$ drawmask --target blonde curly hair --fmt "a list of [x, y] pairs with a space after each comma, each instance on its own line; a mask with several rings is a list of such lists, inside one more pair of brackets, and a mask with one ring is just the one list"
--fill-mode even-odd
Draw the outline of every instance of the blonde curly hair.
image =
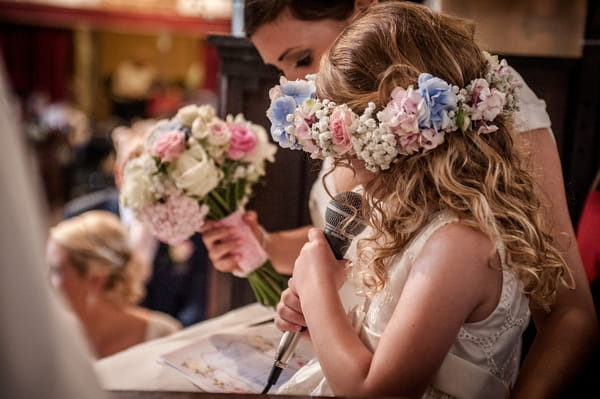
[[[403, 156], [388, 170], [378, 173], [365, 187], [366, 198], [363, 213], [373, 227], [373, 234], [359, 242], [358, 251], [368, 270], [363, 280], [369, 292], [376, 292], [384, 286], [388, 264], [392, 257], [400, 252], [427, 222], [432, 212], [448, 209], [460, 216], [461, 222], [482, 231], [493, 243], [503, 241], [507, 255], [507, 267], [512, 269], [523, 283], [524, 291], [536, 305], [548, 311], [560, 284], [573, 288], [574, 280], [543, 219], [541, 195], [516, 144], [517, 139], [510, 120], [499, 117], [493, 122], [500, 128], [496, 132], [480, 135], [472, 130], [447, 134], [445, 143], [429, 152]], [[485, 76], [486, 62], [484, 55], [473, 39], [474, 26], [466, 20], [437, 13], [424, 6], [403, 2], [391, 2], [371, 6], [340, 34], [322, 60], [316, 82], [318, 98], [327, 98], [339, 104], [345, 103], [355, 112], [361, 114], [369, 102], [375, 102], [379, 111], [387, 103], [394, 88], [415, 85], [420, 73], [429, 73], [461, 88], [473, 79]]]
[[117, 216], [107, 211], [93, 210], [60, 222], [50, 230], [49, 237], [55, 244], [65, 250], [67, 258], [81, 276], [88, 276], [94, 274], [105, 274], [107, 278], [103, 291], [104, 297], [116, 304], [121, 306], [137, 304], [145, 294], [142, 278], [142, 264], [133, 253], [129, 244], [128, 233]]

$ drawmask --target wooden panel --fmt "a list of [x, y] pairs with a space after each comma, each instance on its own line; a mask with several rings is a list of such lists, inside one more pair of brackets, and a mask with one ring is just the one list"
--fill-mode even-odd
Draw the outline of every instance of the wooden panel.
[[476, 24], [476, 36], [479, 43], [485, 48], [497, 53], [516, 55], [560, 57], [580, 57], [582, 53], [582, 44], [584, 33], [586, 14], [586, 0], [507, 0], [503, 1], [491, 0], [440, 0], [440, 6], [442, 11], [473, 20]]

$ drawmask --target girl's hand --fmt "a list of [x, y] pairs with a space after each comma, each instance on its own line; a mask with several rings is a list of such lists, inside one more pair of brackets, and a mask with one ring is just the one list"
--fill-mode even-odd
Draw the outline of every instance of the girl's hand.
[[298, 293], [302, 296], [306, 290], [313, 290], [321, 288], [339, 290], [343, 284], [346, 278], [346, 260], [337, 260], [324, 234], [320, 229], [313, 228], [308, 231], [308, 241], [303, 247], [295, 263], [293, 275]]
[[[217, 221], [206, 221], [199, 231], [202, 235], [203, 241], [207, 249], [209, 257], [214, 267], [219, 271], [233, 273], [242, 271], [238, 263], [240, 257], [232, 252], [239, 246], [239, 241], [232, 233], [232, 229], [222, 225]], [[244, 214], [243, 220], [248, 225], [259, 241], [264, 246], [266, 239], [266, 233], [258, 223], [257, 216], [254, 211], [249, 211]]]
[[302, 311], [299, 297], [295, 289], [294, 279], [290, 278], [288, 281], [288, 288], [282, 292], [280, 301], [276, 308], [277, 311], [275, 317], [275, 326], [282, 331], [299, 331], [303, 327], [307, 325]]

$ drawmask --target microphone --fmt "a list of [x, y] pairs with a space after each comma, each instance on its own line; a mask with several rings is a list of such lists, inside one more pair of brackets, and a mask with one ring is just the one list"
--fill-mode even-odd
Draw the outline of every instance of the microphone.
[[[362, 197], [353, 191], [338, 193], [329, 203], [326, 209], [324, 234], [332, 250], [336, 259], [341, 260], [347, 251], [353, 239], [364, 230], [365, 226], [362, 216], [361, 208], [362, 204]], [[293, 354], [301, 336], [301, 332], [307, 330], [304, 326], [300, 332], [285, 331], [280, 341], [275, 356], [274, 364], [269, 375], [267, 384], [261, 394], [266, 394], [269, 390], [277, 381], [281, 373], [287, 366], [289, 361]]]

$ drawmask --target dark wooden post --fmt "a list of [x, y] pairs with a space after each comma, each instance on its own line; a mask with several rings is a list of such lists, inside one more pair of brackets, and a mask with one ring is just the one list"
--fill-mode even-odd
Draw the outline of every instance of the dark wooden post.
[[[269, 105], [268, 91], [279, 80], [279, 73], [275, 68], [265, 65], [254, 47], [248, 39], [226, 35], [208, 35], [208, 43], [216, 48], [220, 62], [219, 81], [219, 115], [243, 113], [246, 118], [263, 126], [269, 132], [270, 124], [266, 116], [266, 111]], [[319, 164], [309, 159], [303, 152], [279, 149], [276, 155], [276, 163], [268, 165], [265, 183], [256, 185], [253, 197], [246, 208], [257, 211], [261, 223], [267, 230], [272, 231], [297, 227], [309, 224], [308, 199], [310, 188], [318, 170]], [[210, 318], [232, 309], [253, 302], [255, 298], [246, 280], [213, 270], [209, 280], [209, 296], [207, 314]]]

